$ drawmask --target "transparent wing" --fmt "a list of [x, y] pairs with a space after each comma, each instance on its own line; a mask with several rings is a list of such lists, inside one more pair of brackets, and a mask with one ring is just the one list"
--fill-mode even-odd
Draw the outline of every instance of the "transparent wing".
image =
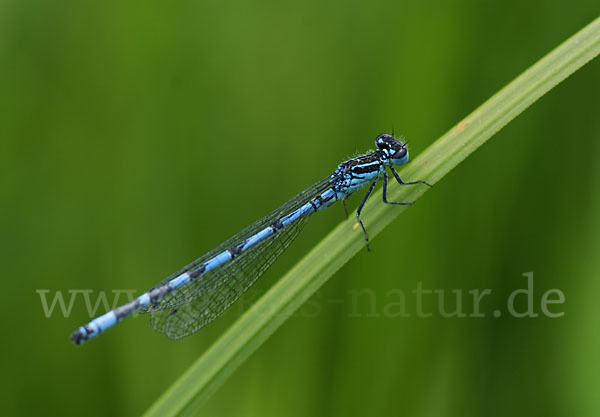
[[172, 339], [179, 339], [191, 334], [211, 322], [219, 316], [245, 292], [279, 256], [297, 236], [307, 219], [305, 217], [279, 232], [272, 238], [258, 244], [250, 250], [246, 256], [242, 255], [212, 273], [209, 285], [204, 285], [201, 291], [197, 291], [190, 301], [173, 309], [156, 311], [151, 314], [150, 322], [155, 331], [164, 333], [168, 337]]
[[[151, 324], [155, 330], [166, 333], [168, 337], [177, 338], [189, 334], [213, 320], [244, 293], [275, 260], [299, 233], [306, 219], [302, 219], [266, 239], [238, 256], [233, 260], [204, 274], [187, 285], [176, 290], [141, 311], [143, 313], [152, 313]], [[337, 176], [330, 176], [320, 181], [297, 195], [282, 206], [226, 241], [216, 248], [159, 283], [159, 286], [205, 262], [221, 252], [237, 245], [246, 239], [307, 202], [328, 188], [338, 180]], [[182, 329], [187, 322], [192, 330]]]

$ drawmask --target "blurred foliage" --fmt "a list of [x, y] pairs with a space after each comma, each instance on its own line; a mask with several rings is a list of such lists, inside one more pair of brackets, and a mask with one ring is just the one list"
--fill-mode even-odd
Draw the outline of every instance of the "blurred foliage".
[[[261, 291], [268, 287], [344, 216], [339, 206], [314, 217], [296, 243], [230, 312], [192, 337], [174, 343], [152, 332], [143, 316], [128, 321], [102, 337], [78, 349], [69, 344], [69, 333], [89, 318], [81, 293], [75, 297], [71, 314], [65, 318], [58, 308], [46, 319], [37, 290], [62, 291], [68, 303], [70, 289], [93, 289], [92, 300], [102, 291], [131, 288], [141, 292], [327, 174], [344, 158], [369, 149], [376, 134], [392, 130], [407, 137], [414, 155], [514, 77], [600, 13], [598, 1], [410, 2], [381, 1], [229, 2], [55, 2], [3, 0], [0, 4], [0, 258], [3, 273], [2, 312], [5, 318], [1, 397], [6, 415], [139, 415], [207, 348]], [[359, 254], [240, 368], [203, 408], [203, 416], [242, 415], [531, 415], [598, 414], [598, 316], [600, 211], [600, 62], [593, 61], [549, 93], [448, 176], [371, 243], [373, 252]], [[482, 304], [483, 318], [417, 317], [410, 296], [420, 283], [425, 289], [454, 290], [492, 289]], [[493, 317], [494, 309], [505, 311], [507, 296], [527, 283], [522, 274], [533, 270], [536, 318]], [[543, 293], [554, 287], [565, 293], [564, 317], [545, 318], [538, 307]], [[393, 289], [405, 291], [410, 317], [391, 317], [385, 313]], [[363, 289], [374, 296], [355, 305], [353, 295]], [[432, 296], [422, 309], [436, 312]]]

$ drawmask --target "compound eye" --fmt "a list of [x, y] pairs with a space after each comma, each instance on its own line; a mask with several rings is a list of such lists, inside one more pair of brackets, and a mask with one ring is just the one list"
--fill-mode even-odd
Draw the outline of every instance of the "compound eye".
[[401, 148], [401, 149], [394, 153], [392, 157], [392, 159], [402, 159], [407, 153], [407, 152], [406, 148]]
[[387, 134], [380, 134], [375, 140], [375, 144], [378, 148], [382, 150], [389, 149], [390, 147], [390, 142], [393, 141], [393, 137], [391, 135]]
[[397, 165], [401, 165], [405, 164], [408, 160], [408, 150], [404, 147], [400, 149], [392, 155], [391, 160], [393, 164]]

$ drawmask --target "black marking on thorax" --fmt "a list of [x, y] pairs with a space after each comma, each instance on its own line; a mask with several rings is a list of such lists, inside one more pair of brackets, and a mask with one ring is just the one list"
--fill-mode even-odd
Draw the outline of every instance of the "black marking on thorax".
[[379, 150], [369, 154], [357, 157], [342, 163], [339, 166], [344, 174], [350, 173], [353, 178], [356, 175], [375, 172], [379, 171], [383, 162], [381, 158], [385, 158], [384, 152]]

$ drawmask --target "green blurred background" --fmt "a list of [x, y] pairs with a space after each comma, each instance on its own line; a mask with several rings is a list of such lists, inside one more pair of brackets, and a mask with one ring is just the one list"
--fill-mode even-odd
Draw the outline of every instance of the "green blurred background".
[[[37, 290], [47, 289], [49, 302], [59, 290], [69, 304], [69, 289], [91, 289], [93, 303], [100, 292], [121, 289], [143, 291], [330, 172], [342, 160], [371, 148], [375, 135], [393, 130], [407, 138], [414, 156], [526, 68], [598, 15], [599, 1], [454, 1], [450, 2], [360, 1], [257, 1], [105, 2], [0, 0], [0, 256], [2, 276], [2, 415], [138, 416], [196, 360], [251, 303], [344, 217], [340, 206], [313, 217], [298, 240], [246, 296], [219, 320], [191, 337], [174, 343], [151, 331], [145, 316], [132, 319], [87, 345], [75, 348], [68, 339], [71, 332], [90, 318], [80, 293], [66, 318], [58, 306], [47, 319]], [[595, 60], [559, 85], [458, 167], [372, 242], [372, 252], [361, 251], [263, 345], [203, 407], [200, 415], [215, 416], [441, 416], [531, 416], [596, 415], [600, 413], [598, 297], [600, 293], [600, 61]], [[492, 289], [480, 308], [487, 317], [443, 318], [431, 298], [423, 308], [434, 316], [417, 318], [411, 294], [419, 282], [425, 289], [463, 290], [465, 311], [472, 310], [468, 290]], [[495, 308], [505, 312], [508, 294], [527, 285], [522, 274], [533, 270], [536, 318], [493, 317]], [[558, 319], [542, 316], [539, 305], [542, 294], [553, 287], [565, 293], [565, 302], [550, 309], [566, 313]], [[391, 300], [386, 294], [399, 289], [407, 293], [407, 318], [383, 314]], [[370, 295], [354, 305], [352, 293], [366, 289]]]

